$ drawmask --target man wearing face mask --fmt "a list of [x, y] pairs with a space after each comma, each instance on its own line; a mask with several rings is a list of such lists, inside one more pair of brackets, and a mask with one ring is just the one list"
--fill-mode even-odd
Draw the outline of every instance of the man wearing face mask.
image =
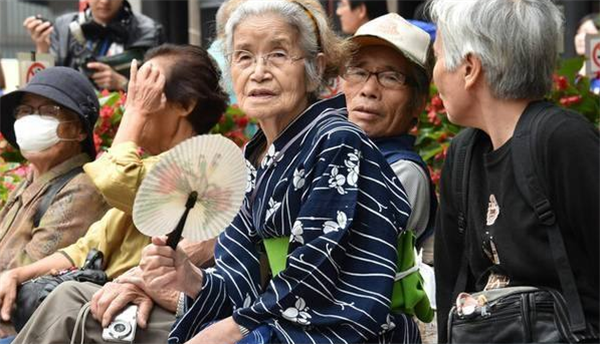
[[[145, 51], [164, 42], [162, 26], [150, 18], [139, 13], [134, 13], [127, 0], [88, 0], [88, 6], [82, 13], [68, 13], [57, 18], [55, 24], [39, 16], [29, 16], [23, 23], [36, 47], [37, 53], [49, 53], [55, 56], [56, 65], [72, 67], [86, 74], [95, 84], [99, 89], [120, 90], [127, 90], [129, 63], [134, 58], [142, 58]], [[110, 64], [105, 60], [108, 56], [114, 61]]]
[[[6, 94], [0, 98], [0, 131], [9, 143], [20, 150], [22, 154], [30, 163], [30, 172], [9, 196], [6, 204], [0, 211], [0, 273], [10, 269], [29, 264], [53, 253], [59, 249], [69, 245], [85, 234], [89, 226], [96, 221], [108, 210], [108, 206], [87, 175], [83, 173], [82, 166], [96, 157], [93, 139], [93, 128], [97, 118], [99, 106], [93, 85], [81, 74], [67, 67], [55, 67], [39, 72], [23, 89]], [[9, 334], [3, 325], [0, 329], [0, 338]]]

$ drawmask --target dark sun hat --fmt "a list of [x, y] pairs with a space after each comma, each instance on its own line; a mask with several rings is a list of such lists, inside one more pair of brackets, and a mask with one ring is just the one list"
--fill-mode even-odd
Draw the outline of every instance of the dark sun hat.
[[65, 67], [52, 67], [41, 71], [35, 75], [25, 87], [0, 97], [0, 132], [13, 147], [19, 148], [15, 138], [14, 125], [15, 119], [13, 115], [15, 108], [20, 104], [22, 97], [26, 94], [32, 94], [45, 97], [62, 107], [68, 109], [77, 114], [87, 134], [86, 138], [82, 143], [83, 151], [95, 160], [96, 152], [93, 139], [93, 129], [99, 114], [99, 104], [95, 89], [89, 80], [78, 71]]

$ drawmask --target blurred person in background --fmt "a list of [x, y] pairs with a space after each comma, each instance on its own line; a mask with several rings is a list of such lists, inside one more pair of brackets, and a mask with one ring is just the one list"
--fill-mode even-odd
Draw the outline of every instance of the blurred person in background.
[[[577, 54], [581, 56], [585, 56], [586, 45], [585, 44], [587, 35], [596, 35], [599, 33], [600, 25], [600, 13], [593, 13], [582, 18], [579, 24], [577, 32], [574, 38], [575, 49]], [[590, 76], [590, 89], [594, 94], [600, 95], [600, 72], [595, 75]], [[578, 75], [586, 75], [586, 63], [585, 61]]]
[[[82, 13], [69, 13], [58, 17], [54, 23], [38, 16], [31, 16], [25, 19], [23, 24], [29, 33], [38, 53], [51, 53], [55, 58], [56, 65], [72, 67], [86, 74], [95, 84], [99, 89], [120, 90], [127, 90], [129, 64], [133, 58], [141, 58], [146, 50], [164, 43], [163, 27], [147, 16], [132, 11], [131, 6], [126, 0], [88, 0], [88, 6]], [[111, 56], [115, 61], [111, 65], [96, 61]]]
[[388, 14], [387, 1], [375, 0], [360, 1], [348, 0], [339, 0], [337, 6], [336, 13], [339, 18], [341, 25], [341, 29], [344, 34], [353, 35], [358, 29], [362, 25], [371, 20], [386, 14]]
[[237, 99], [233, 89], [232, 81], [227, 71], [227, 58], [224, 51], [223, 43], [225, 29], [225, 25], [231, 14], [244, 0], [227, 0], [222, 3], [217, 12], [215, 20], [216, 35], [215, 39], [211, 44], [207, 52], [214, 58], [222, 72], [222, 82], [225, 89], [229, 96], [229, 104], [232, 105], [237, 103]]
[[0, 64], [0, 97], [3, 93], [3, 91], [6, 87], [6, 83], [3, 70], [1, 63]]

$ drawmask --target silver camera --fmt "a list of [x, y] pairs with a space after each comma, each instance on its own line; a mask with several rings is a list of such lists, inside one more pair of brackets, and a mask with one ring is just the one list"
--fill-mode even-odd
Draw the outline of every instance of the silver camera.
[[137, 325], [136, 318], [138, 306], [136, 305], [129, 305], [120, 313], [116, 316], [114, 318], [107, 328], [103, 329], [102, 338], [106, 341], [122, 343], [132, 343], [135, 337], [136, 329]]

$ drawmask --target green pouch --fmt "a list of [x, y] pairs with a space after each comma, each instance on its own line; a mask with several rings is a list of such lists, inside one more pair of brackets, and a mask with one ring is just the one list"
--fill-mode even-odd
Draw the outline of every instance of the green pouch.
[[[399, 272], [393, 287], [391, 311], [414, 315], [423, 322], [431, 322], [434, 316], [434, 312], [430, 305], [430, 303], [423, 286], [423, 280], [418, 270], [415, 266], [416, 261], [415, 242], [415, 234], [411, 231], [406, 231], [399, 237], [398, 244], [398, 254], [397, 268]], [[399, 279], [403, 272], [411, 272]]]

